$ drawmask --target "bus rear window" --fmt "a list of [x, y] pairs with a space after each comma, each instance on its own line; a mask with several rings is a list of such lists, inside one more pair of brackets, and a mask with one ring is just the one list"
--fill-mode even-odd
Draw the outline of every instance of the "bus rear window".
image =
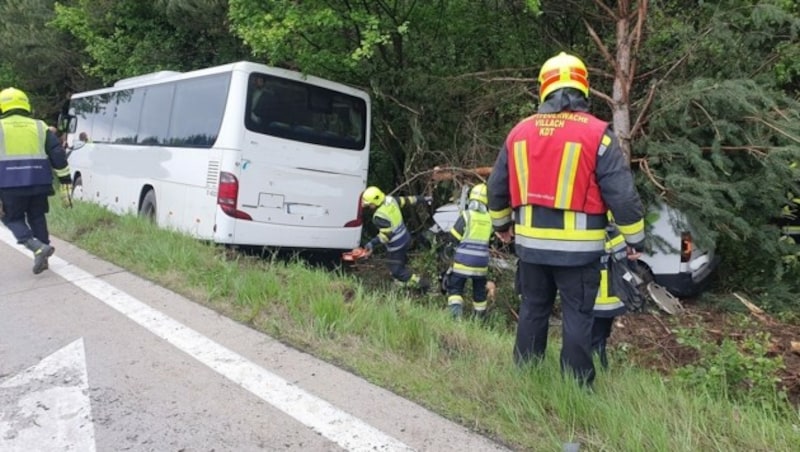
[[296, 81], [288, 80], [260, 73], [252, 73], [249, 78], [245, 119], [245, 125], [250, 131], [292, 140], [332, 147], [356, 150], [364, 150], [366, 138], [366, 103], [363, 99], [328, 89]]

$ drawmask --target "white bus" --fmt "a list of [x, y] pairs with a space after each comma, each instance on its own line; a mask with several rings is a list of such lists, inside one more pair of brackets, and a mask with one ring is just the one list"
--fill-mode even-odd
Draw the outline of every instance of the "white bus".
[[69, 161], [73, 174], [75, 199], [98, 203], [117, 213], [137, 213], [151, 218], [159, 225], [222, 244], [228, 244], [342, 251], [358, 246], [361, 233], [360, 194], [366, 186], [370, 144], [370, 99], [365, 92], [331, 81], [250, 62], [239, 62], [185, 73], [164, 71], [118, 81], [113, 87], [72, 95], [69, 108], [67, 144], [71, 150]]

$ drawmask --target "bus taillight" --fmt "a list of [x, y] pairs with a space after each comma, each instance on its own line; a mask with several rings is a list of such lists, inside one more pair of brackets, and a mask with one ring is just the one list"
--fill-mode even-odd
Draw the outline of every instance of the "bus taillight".
[[243, 211], [237, 210], [238, 193], [239, 187], [237, 178], [233, 174], [226, 172], [221, 172], [220, 176], [217, 199], [217, 203], [221, 208], [225, 214], [234, 218], [248, 220], [252, 220], [251, 216]]
[[692, 236], [690, 232], [683, 232], [681, 235], [681, 262], [689, 262], [691, 258], [693, 245]]
[[362, 211], [361, 197], [360, 193], [357, 202], [357, 214], [356, 218], [345, 223], [344, 227], [359, 227], [363, 224]]

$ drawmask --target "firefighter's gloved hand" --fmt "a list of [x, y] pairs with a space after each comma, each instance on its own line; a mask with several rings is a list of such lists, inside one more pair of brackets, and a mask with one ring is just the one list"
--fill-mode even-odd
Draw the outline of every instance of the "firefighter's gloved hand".
[[72, 184], [60, 184], [60, 194], [62, 199], [62, 203], [65, 208], [72, 208]]
[[433, 197], [431, 196], [425, 196], [424, 195], [423, 200], [428, 206], [432, 205], [433, 201]]
[[626, 249], [627, 258], [630, 260], [638, 260], [641, 256], [641, 252], [637, 251], [635, 248], [629, 246]]

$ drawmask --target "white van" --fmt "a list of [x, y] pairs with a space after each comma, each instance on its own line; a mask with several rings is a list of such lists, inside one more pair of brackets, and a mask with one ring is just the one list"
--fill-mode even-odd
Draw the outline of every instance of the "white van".
[[695, 240], [696, 232], [682, 213], [673, 208], [663, 205], [652, 206], [648, 215], [648, 231], [647, 252], [643, 254], [640, 263], [646, 266], [656, 283], [666, 288], [674, 295], [680, 297], [690, 297], [695, 296], [705, 289], [714, 270], [718, 266], [719, 258], [715, 253], [713, 248], [707, 249], [701, 248]]
[[[711, 275], [720, 261], [712, 249], [704, 249], [696, 245], [694, 229], [689, 226], [685, 216], [676, 210], [665, 205], [652, 206], [647, 216], [650, 222], [647, 229], [647, 249], [638, 262], [643, 271], [643, 277], [646, 281], [651, 278], [659, 285], [664, 287], [674, 296], [684, 298], [696, 296], [706, 288]], [[429, 229], [433, 234], [447, 233], [458, 218], [461, 202], [449, 204], [437, 208], [433, 216], [435, 224]], [[507, 269], [514, 269], [516, 265], [493, 258], [491, 265], [496, 268]]]

